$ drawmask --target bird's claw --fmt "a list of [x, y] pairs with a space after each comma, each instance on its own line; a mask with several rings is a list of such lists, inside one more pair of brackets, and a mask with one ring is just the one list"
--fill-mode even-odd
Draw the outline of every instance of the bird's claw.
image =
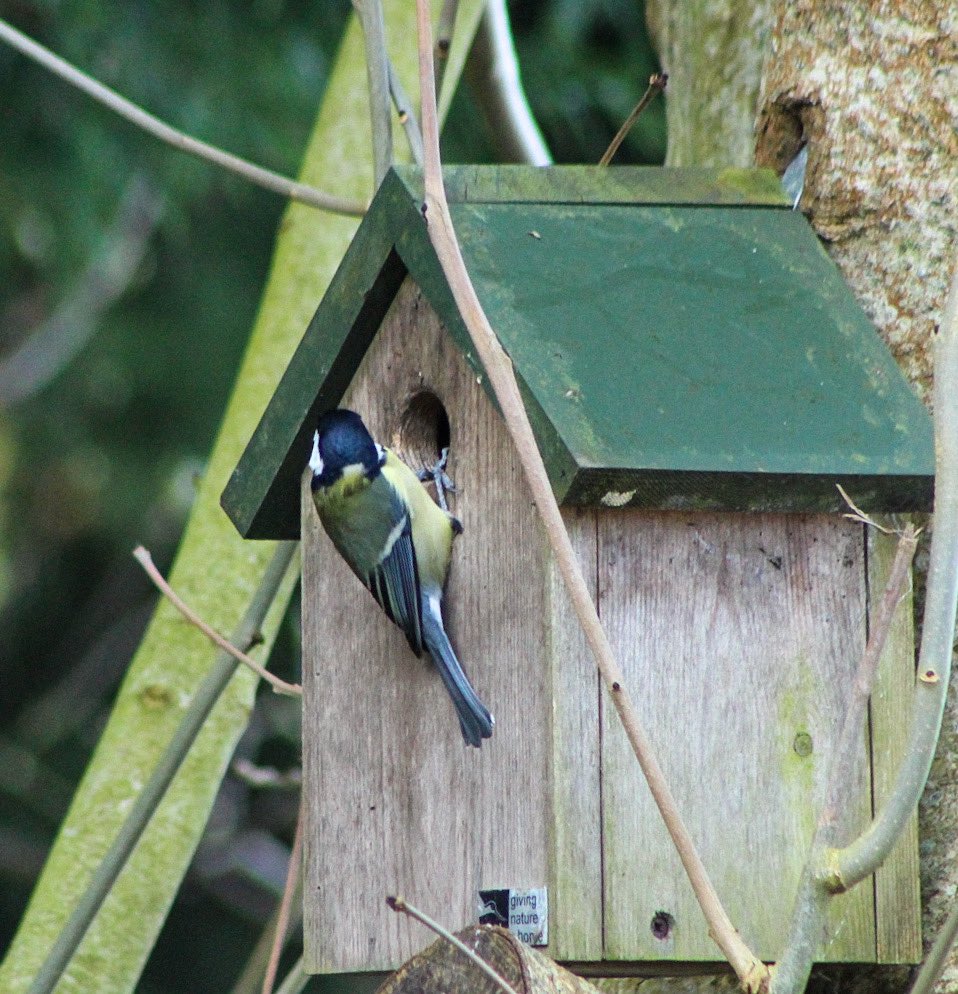
[[445, 512], [450, 513], [445, 494], [457, 492], [454, 483], [445, 471], [448, 459], [449, 447], [442, 448], [440, 457], [432, 467], [425, 467], [416, 473], [421, 482], [431, 481], [435, 486], [439, 505]]

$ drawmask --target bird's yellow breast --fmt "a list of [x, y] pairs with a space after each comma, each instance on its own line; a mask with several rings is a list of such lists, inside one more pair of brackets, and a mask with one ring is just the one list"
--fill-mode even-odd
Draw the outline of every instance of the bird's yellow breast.
[[386, 449], [387, 458], [382, 473], [404, 498], [409, 509], [413, 541], [421, 580], [424, 586], [441, 588], [444, 583], [450, 562], [454, 534], [449, 515], [434, 502], [414, 472], [391, 451]]

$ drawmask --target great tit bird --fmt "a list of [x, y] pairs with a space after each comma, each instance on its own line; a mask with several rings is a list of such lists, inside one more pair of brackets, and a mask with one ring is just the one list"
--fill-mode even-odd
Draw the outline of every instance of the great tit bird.
[[414, 653], [420, 657], [425, 649], [433, 659], [454, 705], [465, 743], [477, 747], [492, 734], [494, 720], [472, 687], [444, 630], [441, 611], [443, 590], [449, 566], [453, 539], [462, 529], [457, 519], [434, 503], [413, 471], [394, 454], [375, 442], [360, 417], [352, 411], [337, 408], [319, 418], [310, 459], [312, 495], [322, 523], [333, 544], [392, 621], [402, 629]]

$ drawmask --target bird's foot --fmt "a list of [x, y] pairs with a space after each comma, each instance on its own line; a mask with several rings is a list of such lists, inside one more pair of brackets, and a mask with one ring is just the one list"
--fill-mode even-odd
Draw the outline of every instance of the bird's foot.
[[439, 506], [445, 511], [451, 514], [446, 499], [446, 493], [457, 493], [456, 488], [452, 480], [445, 471], [448, 460], [449, 447], [444, 447], [441, 451], [440, 457], [433, 466], [424, 468], [417, 473], [418, 478], [423, 482], [431, 482], [435, 485]]

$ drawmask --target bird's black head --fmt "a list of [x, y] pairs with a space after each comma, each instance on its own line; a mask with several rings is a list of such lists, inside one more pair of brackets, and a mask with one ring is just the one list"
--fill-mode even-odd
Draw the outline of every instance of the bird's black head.
[[344, 409], [335, 409], [320, 416], [314, 437], [312, 454], [308, 463], [313, 471], [312, 484], [313, 489], [330, 486], [340, 478], [347, 467], [360, 465], [367, 476], [373, 476], [378, 472], [384, 460], [382, 449], [376, 444], [360, 417], [355, 412]]

